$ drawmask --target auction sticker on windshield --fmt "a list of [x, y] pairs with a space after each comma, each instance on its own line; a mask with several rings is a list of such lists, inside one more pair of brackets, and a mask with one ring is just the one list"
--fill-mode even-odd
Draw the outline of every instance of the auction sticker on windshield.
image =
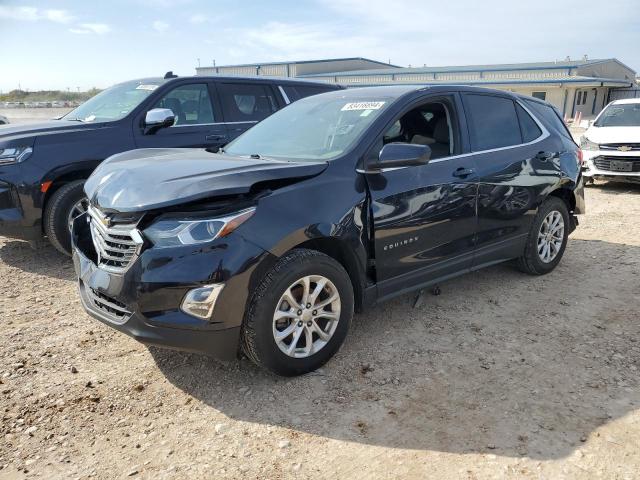
[[341, 109], [341, 111], [350, 111], [371, 110], [377, 110], [381, 108], [387, 102], [383, 101], [377, 102], [354, 102], [345, 104]]
[[136, 89], [141, 90], [145, 90], [152, 91], [159, 87], [157, 86], [159, 85], [147, 84], [141, 84], [136, 87]]

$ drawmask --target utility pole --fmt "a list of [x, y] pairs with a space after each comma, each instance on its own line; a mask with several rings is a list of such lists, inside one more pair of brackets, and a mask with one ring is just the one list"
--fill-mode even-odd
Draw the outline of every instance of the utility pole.
[[200, 58], [197, 58], [198, 67], [202, 66], [201, 65]]

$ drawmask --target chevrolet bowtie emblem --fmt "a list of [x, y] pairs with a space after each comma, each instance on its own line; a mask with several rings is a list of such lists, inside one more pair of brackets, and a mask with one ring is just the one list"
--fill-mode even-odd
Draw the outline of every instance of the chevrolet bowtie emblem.
[[94, 218], [97, 220], [105, 227], [110, 227], [111, 223], [111, 221], [109, 217], [98, 210], [93, 208]]
[[619, 151], [623, 152], [627, 152], [633, 149], [629, 146], [620, 146], [616, 149]]

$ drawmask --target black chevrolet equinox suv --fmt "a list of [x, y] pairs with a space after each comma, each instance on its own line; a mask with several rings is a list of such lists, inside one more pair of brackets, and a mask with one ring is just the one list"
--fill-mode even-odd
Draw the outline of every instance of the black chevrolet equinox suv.
[[45, 234], [54, 246], [63, 253], [70, 253], [69, 227], [73, 218], [87, 209], [82, 187], [85, 180], [102, 160], [114, 154], [137, 148], [160, 147], [201, 147], [213, 149], [223, 145], [282, 107], [302, 97], [337, 89], [335, 85], [277, 78], [191, 77], [178, 78], [169, 72], [164, 78], [149, 78], [121, 83], [100, 93], [60, 119], [38, 124], [1, 126], [0, 131], [0, 235], [36, 242]]
[[252, 361], [278, 374], [297, 375], [316, 369], [336, 353], [345, 338], [354, 312], [374, 303], [499, 262], [514, 260], [523, 272], [539, 276], [553, 270], [560, 261], [584, 204], [579, 150], [555, 109], [545, 102], [504, 92], [470, 87], [387, 86], [336, 91], [302, 99], [267, 118], [215, 154], [202, 149], [145, 149], [116, 155], [101, 164], [84, 185], [90, 206], [73, 224], [74, 261], [82, 304], [91, 316], [145, 343], [232, 358], [241, 349]]

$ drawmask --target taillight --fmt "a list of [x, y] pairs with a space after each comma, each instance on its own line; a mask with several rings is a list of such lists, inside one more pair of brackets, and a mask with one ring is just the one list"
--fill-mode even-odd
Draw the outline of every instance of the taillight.
[[582, 149], [578, 149], [577, 152], [578, 161], [578, 165], [581, 166], [584, 164], [583, 153]]

